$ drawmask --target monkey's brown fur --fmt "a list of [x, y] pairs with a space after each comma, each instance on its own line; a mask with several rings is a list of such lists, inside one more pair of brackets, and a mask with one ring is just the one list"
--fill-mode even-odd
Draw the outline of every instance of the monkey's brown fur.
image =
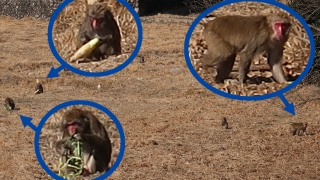
[[277, 15], [263, 16], [235, 16], [237, 15], [230, 16], [218, 17], [208, 22], [205, 26], [203, 32], [208, 48], [208, 53], [203, 55], [200, 61], [202, 68], [206, 70], [211, 74], [215, 65], [217, 74], [215, 78], [216, 83], [222, 83], [230, 74], [235, 61], [236, 55], [239, 55], [240, 59], [239, 66], [239, 80], [241, 84], [245, 84], [252, 60], [257, 54], [267, 53], [268, 61], [273, 76], [277, 82], [282, 83], [287, 82], [282, 67], [282, 59], [284, 44], [287, 40], [291, 25], [288, 17], [282, 13]]
[[111, 55], [121, 55], [121, 37], [119, 28], [115, 20], [111, 11], [102, 3], [96, 3], [89, 6], [88, 4], [86, 14], [82, 24], [79, 31], [77, 48], [79, 48], [94, 38], [99, 37], [100, 41], [97, 46], [90, 54], [86, 59], [87, 61], [94, 60], [98, 60], [105, 59]]
[[294, 137], [294, 135], [296, 135], [300, 136], [300, 132], [302, 131], [304, 136], [305, 134], [306, 136], [306, 129], [308, 125], [307, 123], [290, 123], [291, 127], [291, 131]]
[[[64, 114], [62, 125], [63, 138], [56, 143], [56, 150], [62, 155], [66, 150], [70, 150], [71, 148], [65, 145], [67, 137], [72, 136], [76, 141], [80, 140], [83, 145], [83, 152], [84, 168], [88, 168], [87, 171], [93, 169], [94, 172], [88, 172], [90, 173], [94, 173], [97, 171], [102, 172], [108, 170], [108, 165], [110, 161], [112, 149], [110, 140], [106, 131], [104, 127], [91, 112], [78, 109], [71, 109]], [[95, 159], [93, 163], [89, 160], [91, 156], [91, 158]], [[63, 146], [60, 145], [63, 144]]]

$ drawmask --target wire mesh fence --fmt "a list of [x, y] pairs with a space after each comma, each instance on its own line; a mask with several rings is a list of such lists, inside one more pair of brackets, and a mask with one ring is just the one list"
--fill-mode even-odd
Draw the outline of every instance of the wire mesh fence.
[[0, 15], [10, 16], [18, 19], [22, 18], [26, 16], [29, 16], [41, 19], [48, 19], [56, 8], [63, 0], [4, 0], [0, 1]]
[[[49, 19], [54, 11], [63, 1], [64, 0], [1, 0], [0, 3], [0, 15], [9, 16], [20, 19], [27, 16], [33, 17], [41, 19]], [[137, 12], [138, 10], [138, 0], [125, 0], [134, 7]]]

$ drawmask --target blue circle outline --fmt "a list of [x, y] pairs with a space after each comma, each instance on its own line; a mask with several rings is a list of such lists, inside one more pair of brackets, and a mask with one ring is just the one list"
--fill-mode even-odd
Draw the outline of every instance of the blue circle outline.
[[[276, 1], [264, 0], [254, 0], [250, 1], [244, 0], [230, 0], [226, 1], [223, 1], [214, 5], [207, 9], [198, 16], [194, 21], [189, 28], [187, 32], [185, 41], [184, 46], [184, 53], [186, 62], [189, 69], [193, 76], [206, 88], [214, 93], [227, 98], [238, 100], [254, 101], [259, 100], [263, 100], [275, 97], [280, 96], [293, 88], [299, 84], [307, 75], [313, 63], [315, 54], [315, 47], [313, 35], [311, 30], [306, 22], [299, 14], [289, 7], [281, 3]], [[298, 78], [292, 83], [282, 89], [272, 93], [259, 96], [242, 96], [230, 94], [226, 92], [220, 90], [212, 86], [201, 78], [192, 65], [191, 60], [189, 56], [189, 52], [188, 48], [190, 39], [193, 31], [198, 24], [206, 15], [219, 8], [223, 6], [228, 5], [232, 3], [236, 3], [239, 2], [260, 2], [272, 5], [282, 9], [286, 11], [292, 15], [302, 24], [306, 31], [310, 41], [310, 54], [307, 66], [306, 67]]]
[[125, 137], [123, 129], [120, 122], [119, 121], [115, 115], [109, 110], [105, 107], [97, 103], [89, 101], [83, 100], [72, 100], [74, 101], [70, 101], [62, 103], [58, 105], [49, 111], [42, 119], [39, 123], [37, 129], [36, 127], [34, 142], [35, 153], [38, 160], [38, 161], [43, 169], [53, 178], [57, 180], [66, 180], [55, 173], [47, 166], [42, 157], [40, 151], [39, 143], [41, 131], [45, 123], [48, 119], [48, 118], [59, 110], [65, 107], [75, 105], [86, 105], [94, 107], [102, 111], [108, 115], [114, 122], [115, 123], [117, 128], [120, 135], [120, 147], [119, 154], [116, 161], [115, 162], [111, 168], [104, 174], [94, 179], [95, 180], [103, 180], [110, 176], [117, 168], [120, 164], [123, 158], [125, 150]]
[[106, 76], [111, 75], [120, 71], [130, 64], [135, 58], [137, 56], [142, 44], [143, 34], [142, 26], [141, 21], [138, 15], [131, 5], [127, 2], [124, 0], [116, 0], [128, 9], [134, 18], [137, 26], [138, 32], [138, 38], [135, 49], [134, 50], [128, 59], [123, 63], [115, 68], [106, 71], [98, 72], [89, 72], [85, 71], [75, 68], [66, 62], [59, 54], [54, 45], [52, 33], [53, 33], [53, 26], [55, 21], [58, 17], [61, 11], [69, 4], [75, 0], [65, 0], [59, 5], [53, 13], [50, 19], [47, 33], [49, 46], [52, 53], [55, 58], [60, 62], [61, 66], [62, 66], [77, 74], [85, 76], [94, 77]]

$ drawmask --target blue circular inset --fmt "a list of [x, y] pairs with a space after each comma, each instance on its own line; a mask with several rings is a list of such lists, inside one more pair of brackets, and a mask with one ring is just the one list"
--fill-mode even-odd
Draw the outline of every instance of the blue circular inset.
[[60, 62], [61, 66], [62, 66], [77, 74], [85, 76], [97, 77], [102, 76], [106, 76], [111, 75], [120, 71], [130, 64], [138, 54], [139, 51], [141, 47], [143, 34], [142, 31], [142, 25], [140, 19], [138, 15], [129, 3], [124, 0], [116, 0], [128, 9], [134, 18], [135, 19], [138, 31], [138, 38], [135, 49], [134, 50], [130, 56], [125, 62], [113, 69], [101, 72], [89, 72], [85, 71], [75, 68], [69, 64], [63, 59], [62, 58], [57, 51], [54, 45], [52, 33], [53, 33], [53, 26], [55, 21], [58, 17], [61, 11], [69, 4], [75, 0], [65, 0], [59, 5], [53, 13], [50, 19], [48, 27], [48, 31], [47, 33], [49, 46], [52, 53], [56, 59]]
[[302, 24], [306, 31], [310, 41], [310, 54], [307, 66], [306, 67], [298, 78], [292, 83], [280, 90], [272, 93], [259, 96], [242, 96], [230, 94], [215, 88], [201, 78], [201, 76], [197, 73], [192, 64], [189, 55], [188, 46], [189, 48], [189, 42], [193, 31], [198, 24], [206, 15], [219, 8], [232, 3], [243, 2], [248, 2], [244, 0], [229, 0], [227, 1], [223, 1], [214, 5], [206, 10], [197, 17], [191, 25], [187, 32], [185, 41], [184, 46], [184, 52], [187, 65], [190, 71], [195, 78], [205, 87], [211, 91], [221, 96], [232, 99], [239, 100], [245, 100], [249, 101], [256, 100], [263, 100], [271, 98], [282, 95], [296, 86], [302, 81], [304, 77], [306, 77], [313, 63], [315, 54], [315, 47], [313, 35], [311, 30], [308, 25], [305, 21], [299, 14], [289, 7], [281, 3], [276, 1], [264, 0], [254, 0], [249, 2], [260, 2], [276, 6], [286, 11], [292, 15]]
[[120, 135], [120, 149], [119, 154], [116, 161], [110, 169], [104, 174], [94, 179], [95, 180], [103, 180], [110, 176], [116, 169], [120, 164], [123, 158], [125, 149], [125, 137], [123, 129], [120, 122], [119, 121], [113, 113], [103, 106], [97, 103], [89, 101], [83, 100], [73, 100], [75, 101], [71, 101], [60, 104], [49, 111], [43, 118], [36, 129], [35, 133], [34, 146], [37, 159], [43, 169], [53, 178], [57, 180], [63, 180], [65, 179], [59, 176], [50, 169], [45, 163], [41, 155], [39, 145], [40, 134], [43, 127], [45, 123], [52, 114], [65, 107], [73, 105], [86, 105], [94, 107], [102, 111], [108, 115], [114, 122], [115, 123], [117, 128]]

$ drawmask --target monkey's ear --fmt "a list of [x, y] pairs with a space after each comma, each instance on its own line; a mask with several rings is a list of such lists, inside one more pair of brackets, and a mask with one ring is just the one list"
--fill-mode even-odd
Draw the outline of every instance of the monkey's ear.
[[104, 15], [104, 17], [111, 20], [113, 17], [113, 15], [110, 10], [105, 10]]

